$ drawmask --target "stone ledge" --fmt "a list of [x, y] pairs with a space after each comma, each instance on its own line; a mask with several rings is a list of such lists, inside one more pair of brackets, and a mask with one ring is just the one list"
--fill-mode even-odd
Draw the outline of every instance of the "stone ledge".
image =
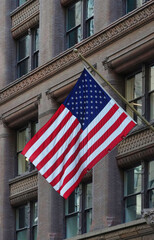
[[103, 240], [123, 240], [132, 239], [132, 240], [140, 237], [144, 235], [143, 234], [149, 235], [154, 233], [152, 228], [148, 225], [146, 223], [144, 219], [139, 219], [141, 220], [137, 220], [127, 223], [121, 224], [111, 227], [100, 230], [98, 230], [84, 234], [68, 239], [69, 240], [76, 240], [85, 239], [83, 240], [89, 239], [94, 240], [98, 240], [102, 239]]
[[22, 175], [24, 176], [19, 176], [9, 181], [10, 193], [10, 201], [12, 205], [15, 205], [21, 202], [29, 200], [29, 199], [37, 197], [38, 181], [38, 174], [36, 170], [35, 170], [30, 173]]

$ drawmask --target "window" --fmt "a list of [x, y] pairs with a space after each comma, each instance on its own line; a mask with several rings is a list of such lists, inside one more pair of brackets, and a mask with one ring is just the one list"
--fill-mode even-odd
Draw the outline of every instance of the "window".
[[36, 123], [31, 123], [33, 122], [29, 123], [27, 127], [19, 130], [17, 132], [17, 153], [18, 171], [18, 175], [20, 175], [26, 172], [34, 169], [34, 167], [21, 153], [26, 144], [32, 137], [35, 133], [36, 133], [38, 124]]
[[142, 161], [141, 165], [135, 167], [124, 172], [124, 191], [125, 211], [125, 221], [128, 222], [137, 219], [141, 218], [141, 213], [143, 209], [143, 208], [154, 207], [154, 159], [153, 161], [147, 162]]
[[39, 54], [39, 29], [37, 26], [37, 28], [30, 30], [29, 29], [29, 34], [26, 35], [17, 40], [17, 73], [18, 77], [20, 77], [27, 73], [31, 70], [37, 67], [38, 67]]
[[[125, 96], [127, 100], [131, 103], [134, 108], [149, 121], [154, 119], [154, 65], [149, 66], [143, 65], [142, 69], [141, 71], [134, 74], [127, 78], [126, 77], [125, 86]], [[126, 110], [131, 117], [139, 124], [141, 123], [141, 120], [137, 117], [135, 115], [130, 109], [127, 105]]]
[[70, 196], [65, 201], [65, 216], [66, 234], [66, 238], [69, 238], [82, 233], [89, 232], [92, 221], [92, 183], [87, 183], [89, 184], [80, 184]]
[[[16, 208], [16, 240], [36, 240], [37, 238], [37, 222], [38, 218], [37, 211], [37, 202], [30, 202], [25, 205], [19, 206], [21, 207]], [[31, 220], [32, 218], [32, 222]]]
[[17, 0], [17, 6], [20, 6], [24, 4], [24, 2], [25, 4], [27, 0]]
[[23, 205], [16, 209], [16, 232], [17, 240], [27, 240], [28, 238], [28, 205]]
[[141, 6], [146, 2], [150, 0], [126, 0], [126, 13], [127, 13]]
[[75, 3], [67, 8], [66, 15], [66, 28], [67, 42], [67, 46], [70, 47], [71, 47], [82, 40], [82, 39], [92, 35], [94, 32], [94, 0], [85, 0], [87, 1], [80, 0]]

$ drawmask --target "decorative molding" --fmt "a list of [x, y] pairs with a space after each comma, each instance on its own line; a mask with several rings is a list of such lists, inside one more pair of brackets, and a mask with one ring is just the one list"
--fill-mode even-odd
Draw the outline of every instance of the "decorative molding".
[[22, 34], [30, 28], [38, 24], [39, 22], [39, 1], [38, 0], [34, 1], [30, 1], [24, 8], [20, 8], [19, 11], [15, 11], [14, 15], [13, 13], [11, 14], [12, 22], [12, 29], [11, 29], [13, 37], [16, 38], [20, 35]]
[[9, 182], [10, 188], [10, 200], [12, 205], [14, 205], [20, 203], [22, 202], [20, 201], [26, 201], [35, 197], [37, 197], [38, 181], [38, 175], [36, 171], [33, 172], [29, 174], [27, 174], [23, 176], [18, 177]]
[[[109, 26], [107, 28], [76, 45], [76, 48], [78, 48], [79, 52], [85, 56], [89, 55], [93, 53], [97, 50], [104, 47], [105, 45], [110, 43], [130, 32], [135, 29], [145, 24], [151, 20], [154, 16], [154, 1], [149, 1], [149, 2], [130, 14], [126, 15]], [[51, 77], [65, 68], [79, 61], [79, 56], [73, 52], [73, 47], [64, 52], [59, 55], [43, 66], [36, 69], [28, 74], [13, 82], [5, 88], [0, 92], [0, 104], [10, 99], [20, 93], [44, 80], [49, 77]]]
[[143, 210], [143, 214], [142, 215], [145, 220], [146, 220], [147, 224], [154, 228], [154, 208], [150, 208], [152, 209], [145, 209]]
[[154, 135], [152, 131], [148, 129], [141, 132], [136, 133], [129, 136], [124, 139], [123, 140], [118, 146], [118, 152], [117, 157], [118, 165], [122, 167], [126, 167], [130, 165], [135, 162], [137, 163], [138, 162], [144, 159], [147, 160], [149, 160], [153, 157], [154, 153]]
[[38, 105], [40, 101], [41, 95], [40, 93], [39, 95], [38, 95], [34, 97], [29, 99], [23, 103], [18, 105], [15, 107], [8, 110], [1, 115], [0, 118], [5, 126], [10, 127], [18, 127], [23, 124], [30, 119], [37, 119], [38, 117]]

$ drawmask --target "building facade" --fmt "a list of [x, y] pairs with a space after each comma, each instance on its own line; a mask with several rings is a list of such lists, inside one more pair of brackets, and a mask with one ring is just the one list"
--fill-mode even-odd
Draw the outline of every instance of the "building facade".
[[154, 240], [154, 132], [142, 123], [140, 119], [122, 102], [96, 73], [90, 69], [91, 73], [116, 101], [137, 121], [137, 125], [124, 140], [86, 174], [79, 185], [67, 200], [64, 200], [38, 172], [29, 160], [24, 158], [21, 154], [22, 149], [31, 138], [52, 116], [69, 93], [84, 68], [83, 63], [78, 55], [72, 50], [75, 48], [136, 108], [150, 123], [154, 124], [154, 4], [154, 0], [77, 0], [1, 0], [0, 5], [0, 51], [1, 55], [0, 62], [0, 187], [0, 240], [45, 240], [84, 239], [125, 240], [129, 239], [142, 240]]

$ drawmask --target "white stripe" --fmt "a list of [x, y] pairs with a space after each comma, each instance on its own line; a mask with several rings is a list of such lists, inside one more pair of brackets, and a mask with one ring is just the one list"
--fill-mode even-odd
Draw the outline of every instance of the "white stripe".
[[59, 140], [60, 142], [60, 140], [69, 128], [70, 126], [75, 120], [76, 119], [75, 116], [72, 115], [65, 125], [64, 126], [58, 133], [56, 136], [50, 143], [36, 158], [33, 162], [33, 163], [36, 167], [42, 160], [54, 147], [57, 143]]
[[[45, 174], [45, 173], [59, 158], [64, 152], [68, 146], [70, 142], [70, 138], [72, 140], [77, 134], [80, 130], [81, 129], [81, 125], [79, 123], [76, 127], [65, 142], [59, 149], [52, 157], [40, 170], [40, 172], [42, 175]], [[58, 171], [58, 170], [59, 169], [55, 170]], [[60, 166], [59, 164], [59, 166], [58, 169]]]
[[[59, 172], [61, 168], [61, 171], [63, 167], [66, 163], [70, 157], [75, 152], [78, 147], [80, 143], [87, 135], [91, 130], [91, 129], [95, 127], [99, 121], [103, 118], [112, 107], [115, 103], [114, 101], [110, 101], [92, 122], [88, 125], [87, 129], [86, 129], [83, 131], [75, 145], [74, 145], [66, 155], [64, 159], [62, 164], [60, 166], [57, 172], [57, 176], [60, 172]], [[55, 176], [56, 178], [55, 172], [56, 174], [56, 170], [55, 169], [54, 177], [52, 176], [53, 172], [46, 180], [49, 182], [51, 182], [54, 178]]]
[[108, 146], [118, 135], [120, 135], [123, 130], [124, 130], [131, 120], [128, 116], [117, 129], [110, 135], [108, 139], [93, 152], [88, 158], [80, 167], [78, 171], [74, 176], [75, 177], [71, 178], [69, 182], [67, 182], [61, 190], [60, 193], [60, 194], [62, 197], [65, 193], [70, 187], [74, 185], [74, 184], [78, 179], [84, 169], [92, 162], [94, 158]]
[[[58, 190], [62, 184], [66, 176], [75, 168], [78, 161], [88, 150], [104, 133], [108, 130], [119, 117], [122, 113], [124, 111], [118, 109], [111, 118], [107, 121], [105, 125], [100, 129], [99, 130], [87, 143], [80, 151], [73, 162], [66, 168], [65, 172], [59, 182], [55, 185], [55, 189], [57, 189]], [[88, 134], [91, 129], [87, 131], [87, 136]], [[101, 117], [100, 121], [102, 119]]]
[[26, 153], [25, 155], [28, 159], [36, 150], [37, 149], [38, 149], [43, 142], [47, 139], [59, 124], [59, 121], [60, 123], [62, 119], [68, 114], [69, 111], [66, 107], [57, 118], [52, 124], [43, 134], [31, 147]]

